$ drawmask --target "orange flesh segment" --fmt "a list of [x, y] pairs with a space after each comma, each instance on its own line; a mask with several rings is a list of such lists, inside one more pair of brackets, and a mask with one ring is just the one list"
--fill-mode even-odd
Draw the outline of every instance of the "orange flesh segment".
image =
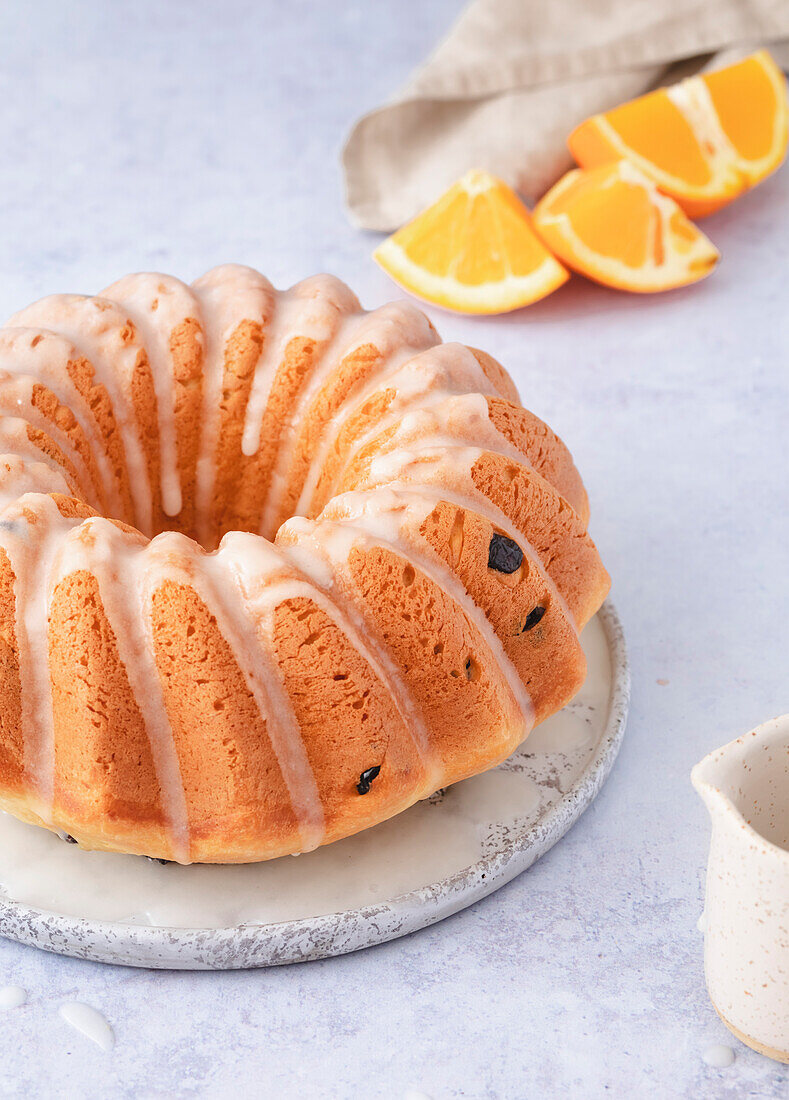
[[757, 57], [752, 56], [737, 64], [701, 77], [708, 89], [724, 132], [742, 157], [749, 160], [760, 160], [770, 152], [774, 139], [774, 125], [776, 112], [779, 108], [774, 87], [763, 65]]
[[618, 259], [633, 268], [642, 268], [647, 257], [649, 232], [653, 210], [647, 194], [643, 188], [619, 181], [602, 189], [596, 180], [585, 179], [569, 205], [571, 209], [573, 229], [582, 242], [598, 254]]
[[671, 215], [670, 222], [670, 227], [675, 239], [675, 247], [682, 251], [683, 247], [689, 246], [698, 239], [698, 233], [693, 225], [684, 215], [679, 209]]
[[526, 275], [537, 268], [545, 258], [545, 249], [539, 238], [533, 231], [528, 223], [523, 221], [522, 214], [523, 206], [508, 188], [496, 212], [499, 225], [499, 237], [502, 248], [508, 240], [518, 242], [518, 248], [510, 252], [509, 256], [511, 273], [516, 276]]
[[[439, 202], [434, 210], [428, 210], [425, 215], [426, 221], [421, 227], [414, 221], [399, 231], [399, 243], [414, 263], [438, 275], [447, 275], [454, 261], [457, 247], [456, 242], [462, 232], [467, 210], [467, 200], [464, 194], [458, 194], [445, 204]], [[434, 228], [440, 228], [440, 234], [432, 232]]]
[[664, 90], [660, 90], [609, 111], [605, 117], [631, 150], [671, 174], [682, 178], [695, 185], [704, 185], [711, 179], [711, 173], [692, 127]]
[[503, 279], [508, 273], [494, 211], [484, 195], [469, 204], [462, 231], [457, 242], [457, 256], [452, 273], [459, 282], [475, 286]]

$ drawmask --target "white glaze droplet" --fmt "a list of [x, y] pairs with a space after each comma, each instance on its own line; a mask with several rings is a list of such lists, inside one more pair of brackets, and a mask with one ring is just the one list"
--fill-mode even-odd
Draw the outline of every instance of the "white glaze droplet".
[[8, 986], [0, 988], [0, 1010], [7, 1010], [21, 1006], [27, 1002], [27, 993], [25, 989], [19, 986]]
[[111, 1050], [115, 1042], [114, 1032], [108, 1022], [102, 1014], [92, 1007], [82, 1002], [67, 1002], [60, 1006], [59, 1014], [68, 1024], [81, 1033], [105, 1051]]
[[730, 1047], [720, 1044], [712, 1044], [703, 1051], [702, 1058], [705, 1063], [714, 1068], [721, 1069], [730, 1067], [734, 1063], [736, 1056], [734, 1050]]
[[697, 924], [697, 928], [702, 934], [706, 933], [707, 929], [707, 920], [706, 911], [702, 911], [698, 919]]

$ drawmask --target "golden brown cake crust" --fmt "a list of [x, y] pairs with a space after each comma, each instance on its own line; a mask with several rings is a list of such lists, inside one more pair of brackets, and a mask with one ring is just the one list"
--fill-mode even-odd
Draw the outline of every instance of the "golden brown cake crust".
[[516, 389], [500, 364], [481, 351], [443, 343], [425, 315], [406, 302], [365, 313], [342, 282], [322, 275], [280, 292], [253, 269], [226, 264], [190, 285], [157, 273], [126, 276], [96, 298], [54, 295], [19, 312], [0, 334], [0, 806], [28, 821], [70, 834], [83, 846], [196, 862], [245, 862], [308, 850], [381, 822], [442, 786], [493, 766], [578, 690], [586, 671], [578, 633], [603, 602], [610, 582], [587, 532], [588, 500], [571, 455], [549, 427], [519, 404]]

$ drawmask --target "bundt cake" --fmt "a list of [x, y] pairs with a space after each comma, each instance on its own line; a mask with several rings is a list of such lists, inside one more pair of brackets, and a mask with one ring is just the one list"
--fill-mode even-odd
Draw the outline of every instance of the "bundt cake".
[[216, 268], [190, 286], [162, 274], [131, 274], [96, 297], [56, 294], [18, 312], [0, 334], [0, 806], [20, 818], [69, 835], [86, 848], [131, 852], [182, 862], [246, 862], [306, 851], [382, 821], [443, 786], [498, 764], [542, 720], [573, 697], [586, 673], [578, 632], [599, 607], [610, 583], [587, 531], [587, 494], [566, 448], [544, 423], [522, 407], [506, 371], [481, 351], [442, 342], [426, 316], [404, 301], [365, 313], [346, 285], [329, 276], [312, 277], [281, 293], [255, 270], [230, 264]]

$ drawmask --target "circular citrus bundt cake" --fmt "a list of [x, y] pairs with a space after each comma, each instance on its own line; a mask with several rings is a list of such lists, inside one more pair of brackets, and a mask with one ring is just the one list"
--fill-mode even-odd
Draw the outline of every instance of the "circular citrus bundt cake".
[[128, 275], [96, 297], [53, 295], [17, 313], [0, 333], [0, 804], [21, 819], [64, 833], [86, 848], [131, 852], [182, 862], [244, 862], [303, 852], [378, 823], [445, 785], [496, 765], [541, 721], [572, 698], [586, 675], [578, 632], [600, 606], [610, 583], [586, 528], [589, 507], [583, 486], [567, 449], [545, 424], [521, 406], [510, 378], [490, 356], [456, 344], [443, 344], [426, 316], [404, 301], [365, 313], [346, 285], [329, 276], [312, 277], [281, 293], [253, 269], [227, 264], [189, 285], [162, 274]]

